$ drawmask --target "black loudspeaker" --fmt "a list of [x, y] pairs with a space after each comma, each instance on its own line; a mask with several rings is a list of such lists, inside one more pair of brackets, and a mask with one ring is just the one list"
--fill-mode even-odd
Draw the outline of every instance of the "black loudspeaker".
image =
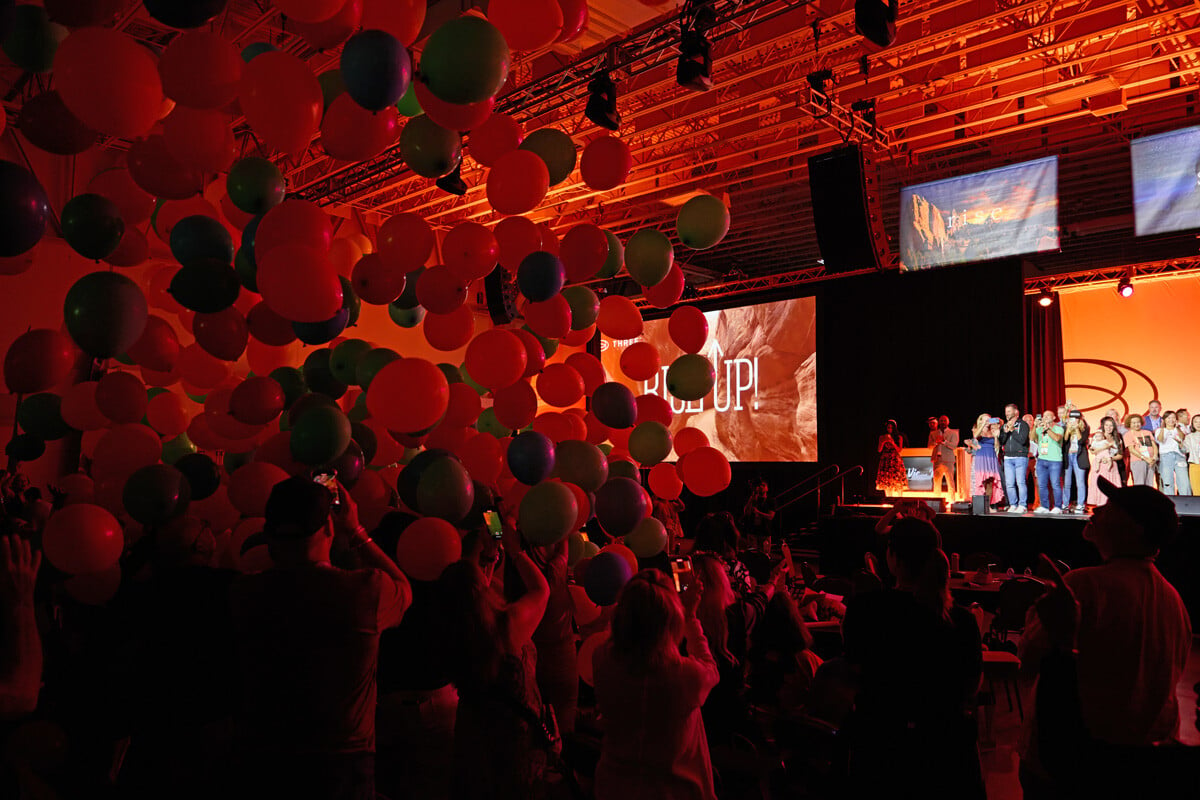
[[849, 145], [808, 159], [810, 193], [818, 245], [827, 272], [835, 273], [867, 269], [883, 269], [889, 265], [889, 250], [881, 213], [878, 183], [873, 173], [873, 166], [857, 145]]
[[989, 500], [989, 496], [985, 495], [973, 495], [971, 499], [971, 514], [974, 516], [988, 515], [990, 513]]
[[498, 326], [506, 325], [515, 319], [517, 308], [517, 290], [515, 282], [504, 267], [497, 265], [489, 275], [485, 277], [484, 284], [486, 304], [493, 323]]
[[1200, 516], [1200, 496], [1169, 496], [1175, 506], [1177, 514], [1181, 516]]
[[898, 0], [855, 0], [855, 27], [857, 32], [870, 42], [881, 48], [886, 48], [894, 42], [896, 37], [896, 24], [898, 8]]

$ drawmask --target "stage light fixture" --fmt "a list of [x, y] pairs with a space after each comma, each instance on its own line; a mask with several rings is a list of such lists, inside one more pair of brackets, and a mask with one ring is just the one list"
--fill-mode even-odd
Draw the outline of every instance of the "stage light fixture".
[[1050, 307], [1055, 302], [1055, 293], [1048, 289], [1043, 289], [1040, 293], [1037, 300], [1038, 303], [1041, 307], [1046, 308]]
[[828, 69], [822, 69], [808, 74], [806, 78], [812, 89], [820, 92], [825, 93], [827, 85], [832, 82], [833, 76], [832, 70]]
[[619, 129], [621, 119], [617, 107], [617, 88], [608, 71], [603, 71], [597, 73], [588, 85], [589, 95], [584, 114], [589, 121], [603, 128], [614, 131]]
[[855, 0], [855, 30], [868, 41], [880, 48], [886, 48], [895, 42], [899, 0]]
[[677, 82], [681, 87], [697, 91], [706, 91], [712, 88], [713, 84], [711, 75], [712, 63], [710, 44], [704, 34], [696, 31], [688, 31], [683, 34], [676, 74]]
[[1119, 282], [1117, 288], [1117, 293], [1123, 298], [1131, 297], [1134, 293], [1134, 289], [1131, 277], [1129, 275], [1125, 275]]

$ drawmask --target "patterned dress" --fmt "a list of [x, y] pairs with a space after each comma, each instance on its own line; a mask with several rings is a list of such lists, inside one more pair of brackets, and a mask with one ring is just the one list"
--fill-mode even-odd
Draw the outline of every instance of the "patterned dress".
[[898, 494], [908, 488], [907, 475], [899, 449], [894, 439], [890, 436], [885, 436], [879, 455], [879, 465], [876, 484], [876, 488], [888, 495]]

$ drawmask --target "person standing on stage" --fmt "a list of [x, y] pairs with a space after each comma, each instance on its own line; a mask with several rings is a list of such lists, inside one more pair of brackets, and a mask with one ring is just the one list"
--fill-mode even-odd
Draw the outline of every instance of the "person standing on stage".
[[1191, 491], [1193, 496], [1200, 496], [1200, 414], [1191, 418], [1190, 430], [1184, 440], [1184, 447], [1187, 458]]
[[933, 491], [941, 491], [943, 475], [951, 493], [956, 491], [955, 475], [956, 471], [956, 449], [959, 445], [959, 434], [957, 430], [949, 429], [949, 416], [943, 415], [939, 418], [929, 417], [931, 425], [928, 445], [932, 448], [931, 459], [934, 467], [933, 476]]
[[1123, 440], [1117, 430], [1115, 418], [1107, 416], [1101, 420], [1101, 428], [1092, 435], [1089, 445], [1092, 466], [1088, 481], [1088, 504], [1096, 508], [1105, 504], [1107, 497], [1099, 488], [1098, 481], [1101, 477], [1116, 485], [1121, 485], [1118, 464], [1124, 460], [1124, 451]]
[[894, 495], [908, 488], [907, 474], [900, 452], [904, 445], [904, 436], [899, 432], [896, 420], [888, 420], [885, 427], [885, 433], [879, 437], [877, 447], [879, 457], [876, 484], [876, 488], [886, 495]]
[[1009, 403], [1005, 408], [1005, 422], [999, 431], [998, 438], [1002, 453], [1004, 478], [1010, 513], [1025, 514], [1028, 503], [1028, 484], [1027, 480], [1029, 447], [1030, 425], [1020, 417], [1019, 409], [1016, 404]]
[[1126, 420], [1127, 431], [1123, 437], [1130, 464], [1133, 485], [1154, 486], [1155, 467], [1158, 460], [1158, 446], [1153, 434], [1143, 428], [1143, 419], [1141, 415], [1131, 413]]
[[1147, 412], [1142, 417], [1142, 428], [1153, 433], [1157, 431], [1163, 424], [1163, 419], [1161, 413], [1161, 402], [1156, 399], [1149, 401]]
[[1110, 408], [1105, 413], [1106, 416], [1114, 420], [1115, 428], [1117, 434], [1123, 437], [1127, 429], [1123, 423], [1124, 417], [1114, 408]]
[[1033, 440], [1037, 447], [1037, 462], [1036, 469], [1039, 499], [1039, 505], [1034, 514], [1062, 514], [1061, 507], [1063, 503], [1061, 477], [1063, 460], [1062, 455], [1063, 427], [1055, 422], [1055, 412], [1046, 409], [1034, 429]]
[[1178, 424], [1175, 412], [1167, 411], [1163, 416], [1163, 423], [1156, 432], [1155, 436], [1159, 449], [1159, 469], [1163, 494], [1169, 495], [1191, 496], [1190, 483], [1188, 477], [1187, 459], [1183, 449], [1184, 429]]
[[[1088, 472], [1091, 467], [1088, 454], [1090, 435], [1090, 430], [1080, 411], [1071, 408], [1065, 425], [1063, 447], [1063, 500], [1062, 509], [1064, 513], [1086, 513], [1088, 477]], [[1075, 489], [1076, 503], [1072, 508], [1071, 499], [1072, 485]]]
[[765, 549], [764, 543], [772, 537], [776, 513], [768, 499], [768, 485], [766, 481], [760, 478], [752, 484], [752, 490], [744, 508], [740, 529], [742, 533], [749, 535], [760, 549]]
[[985, 413], [979, 416], [972, 430], [973, 438], [966, 443], [973, 454], [972, 464], [971, 491], [972, 496], [986, 496], [988, 504], [994, 506], [1004, 498], [995, 442], [1000, 426], [1000, 420]]

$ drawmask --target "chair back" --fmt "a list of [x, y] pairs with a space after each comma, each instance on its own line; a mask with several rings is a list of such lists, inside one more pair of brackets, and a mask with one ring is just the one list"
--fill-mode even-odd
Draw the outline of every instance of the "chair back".
[[1016, 577], [1003, 582], [998, 591], [997, 609], [992, 622], [992, 629], [1006, 639], [1008, 632], [1023, 632], [1027, 612], [1047, 590], [1044, 583], [1034, 578], [1026, 577]]

